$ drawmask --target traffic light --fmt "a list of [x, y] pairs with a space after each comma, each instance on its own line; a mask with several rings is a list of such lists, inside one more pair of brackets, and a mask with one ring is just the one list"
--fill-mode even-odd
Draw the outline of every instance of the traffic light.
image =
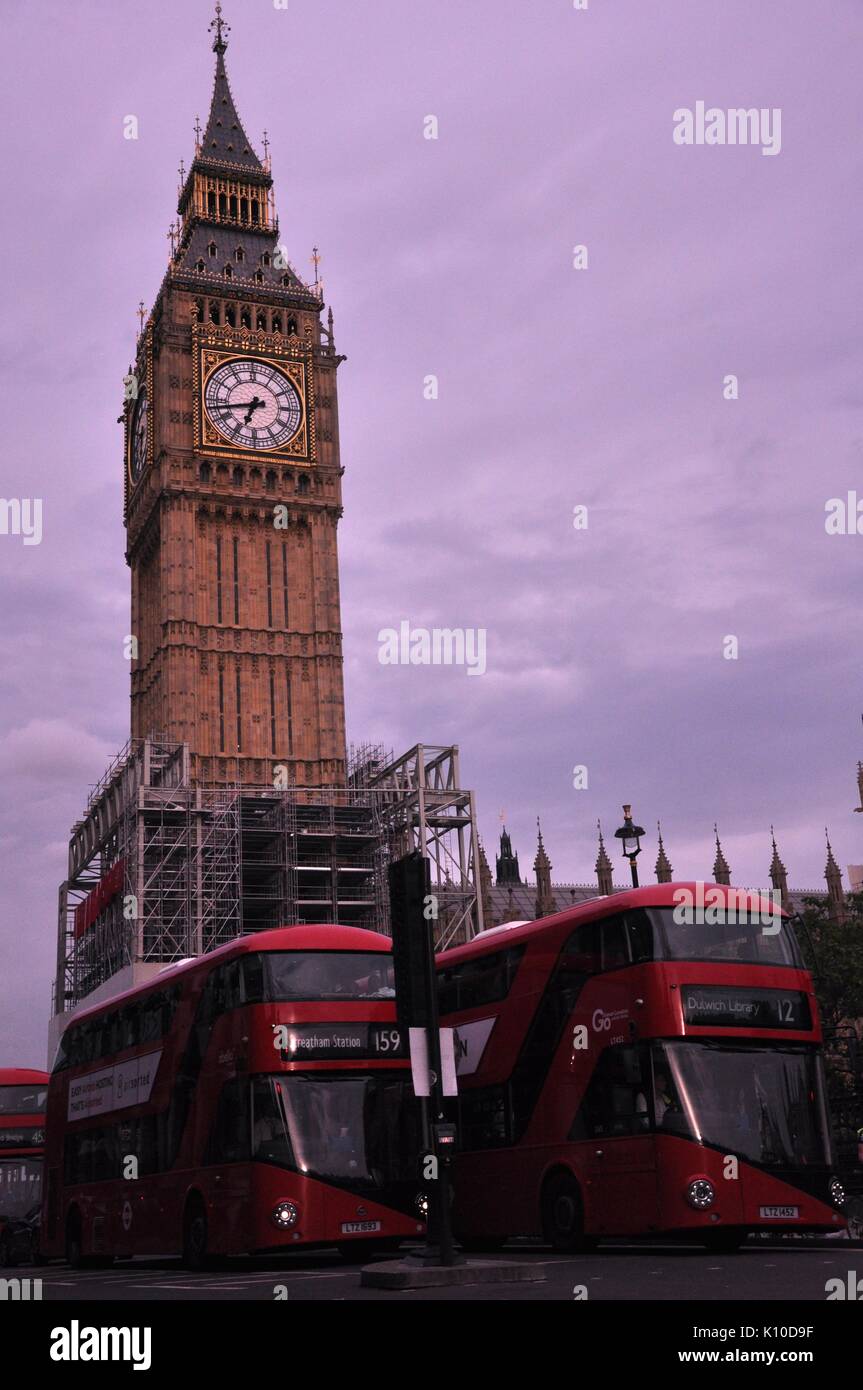
[[414, 851], [388, 865], [397, 1017], [402, 1029], [428, 1026], [432, 1023], [430, 993], [434, 986], [433, 975], [434, 965], [431, 938], [431, 924], [424, 916], [425, 899], [430, 892], [429, 861], [418, 851]]

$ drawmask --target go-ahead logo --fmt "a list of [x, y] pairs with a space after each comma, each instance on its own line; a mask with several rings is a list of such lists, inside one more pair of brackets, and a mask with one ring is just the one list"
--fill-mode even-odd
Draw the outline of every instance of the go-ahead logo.
[[593, 1030], [597, 1032], [604, 1031], [609, 1031], [612, 1027], [613, 1023], [628, 1017], [628, 1010], [619, 1010], [610, 1012], [600, 1009], [594, 1011], [592, 1018], [592, 1024]]

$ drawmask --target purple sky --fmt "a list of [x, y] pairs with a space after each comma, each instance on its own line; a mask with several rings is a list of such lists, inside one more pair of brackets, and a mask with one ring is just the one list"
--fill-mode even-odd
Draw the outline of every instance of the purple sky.
[[[825, 822], [840, 864], [863, 860], [853, 774], [863, 750], [859, 672], [860, 537], [825, 534], [825, 501], [863, 485], [861, 470], [860, 4], [832, 0], [828, 18], [810, 1], [591, 0], [583, 13], [568, 0], [287, 0], [226, 0], [228, 69], [241, 117], [254, 142], [268, 128], [283, 242], [302, 273], [317, 242], [341, 351], [340, 412], [346, 500], [341, 545], [349, 737], [392, 745], [457, 741], [491, 850], [503, 808], [524, 868], [532, 864], [538, 812], [557, 881], [592, 879], [597, 816], [611, 836], [626, 799], [649, 832], [643, 861], [652, 871], [657, 815], [677, 877], [711, 877], [714, 818], [736, 882], [766, 884], [772, 821], [793, 886], [822, 885]], [[0, 954], [0, 1058], [41, 1064], [55, 955], [56, 885], [64, 875], [67, 832], [109, 757], [128, 737], [128, 573], [123, 559], [121, 379], [132, 354], [139, 298], [151, 304], [165, 268], [180, 158], [191, 161], [195, 113], [205, 118], [212, 88], [211, 1], [50, 0], [4, 8], [2, 385], [5, 397], [0, 496], [43, 498], [42, 545], [0, 534], [0, 841], [4, 887]], [[377, 632], [404, 619], [415, 625], [488, 629], [488, 674], [378, 664]], [[782, 154], [768, 159], [756, 147], [677, 147], [672, 112], [696, 104], [782, 108]], [[588, 244], [589, 270], [572, 269], [574, 244]], [[723, 400], [725, 374], [739, 375], [740, 400]], [[574, 505], [589, 506], [589, 530], [572, 530]], [[426, 373], [440, 376], [439, 400], [422, 398]], [[573, 765], [588, 766], [589, 789], [572, 790]], [[725, 635], [739, 637], [739, 660], [722, 659]], [[126, 115], [139, 117], [140, 139], [122, 138]], [[439, 140], [422, 138], [426, 115], [438, 116]]]

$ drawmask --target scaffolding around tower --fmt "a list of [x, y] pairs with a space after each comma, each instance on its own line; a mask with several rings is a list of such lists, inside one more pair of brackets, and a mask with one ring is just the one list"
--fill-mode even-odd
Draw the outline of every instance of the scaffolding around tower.
[[380, 795], [380, 810], [390, 855], [393, 859], [417, 849], [430, 860], [432, 893], [437, 900], [436, 946], [441, 949], [467, 940], [484, 928], [479, 878], [479, 847], [474, 794], [460, 785], [458, 746], [416, 745], [397, 759], [380, 745], [364, 744], [350, 750], [349, 783]]
[[53, 1006], [55, 1018], [146, 981], [169, 964], [216, 949], [239, 935], [296, 923], [333, 922], [389, 932], [387, 863], [406, 849], [421, 847], [431, 860], [433, 890], [439, 903], [438, 942], [442, 946], [471, 937], [483, 925], [474, 874], [477, 841], [473, 796], [458, 787], [458, 749], [418, 745], [398, 760], [366, 744], [356, 755], [347, 787], [194, 786], [188, 745], [152, 736], [127, 743], [89, 796], [84, 817], [71, 828], [67, 877], [59, 891], [57, 970]]

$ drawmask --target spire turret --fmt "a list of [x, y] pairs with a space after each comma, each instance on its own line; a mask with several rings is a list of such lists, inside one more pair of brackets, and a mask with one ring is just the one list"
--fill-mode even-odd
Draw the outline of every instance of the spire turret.
[[208, 27], [216, 31], [212, 47], [216, 55], [216, 68], [210, 114], [197, 157], [203, 162], [237, 165], [264, 174], [264, 166], [254, 151], [241, 123], [229, 85], [224, 57], [227, 46], [228, 25], [221, 17], [221, 3], [216, 4], [216, 17]]
[[500, 851], [496, 858], [496, 881], [498, 885], [521, 883], [518, 859], [517, 854], [513, 852], [510, 836], [504, 825], [500, 837]]
[[479, 839], [478, 846], [478, 871], [480, 890], [480, 899], [482, 907], [483, 922], [485, 927], [490, 927], [492, 923], [493, 908], [491, 890], [491, 873], [483, 843]]
[[716, 845], [716, 854], [713, 869], [714, 881], [719, 884], [730, 886], [731, 880], [729, 866], [725, 858], [722, 850], [718, 833], [718, 827], [714, 823], [714, 830]]
[[[221, 3], [216, 5], [216, 15], [209, 28], [215, 33], [212, 46], [216, 57], [212, 101], [204, 130], [196, 116], [194, 156], [188, 174], [182, 173], [177, 210], [181, 219], [181, 230], [171, 257], [174, 276], [196, 281], [204, 293], [229, 280], [238, 285], [244, 281], [253, 294], [255, 286], [283, 293], [294, 305], [302, 295], [303, 307], [320, 309], [322, 297], [319, 289], [305, 285], [279, 253], [279, 230], [273, 202], [269, 136], [265, 136], [265, 159], [259, 158], [243, 126], [230, 88], [225, 61], [229, 27], [222, 17]], [[202, 300], [198, 308], [199, 323], [206, 312]]]
[[659, 821], [657, 822], [659, 851], [656, 863], [655, 870], [658, 883], [672, 883], [673, 875], [672, 867], [667, 857], [664, 847], [661, 831], [661, 826]]
[[845, 921], [846, 913], [845, 895], [842, 883], [841, 871], [833, 855], [828, 832], [825, 828], [825, 834], [827, 841], [827, 858], [825, 872], [825, 878], [827, 886], [829, 918], [839, 925]]
[[773, 825], [771, 826], [772, 856], [769, 873], [773, 889], [780, 893], [781, 905], [786, 911], [790, 911], [790, 897], [788, 888], [786, 868], [778, 853]]
[[599, 849], [595, 866], [597, 875], [598, 891], [600, 895], [611, 895], [613, 891], [612, 876], [612, 865], [605, 849], [601, 827], [601, 823], [597, 820], [597, 825], [599, 841]]
[[539, 818], [537, 818], [538, 836], [538, 846], [534, 866], [537, 888], [535, 911], [536, 918], [540, 918], [555, 913], [556, 907], [552, 891], [551, 871], [552, 867], [547, 855], [543, 842]]

